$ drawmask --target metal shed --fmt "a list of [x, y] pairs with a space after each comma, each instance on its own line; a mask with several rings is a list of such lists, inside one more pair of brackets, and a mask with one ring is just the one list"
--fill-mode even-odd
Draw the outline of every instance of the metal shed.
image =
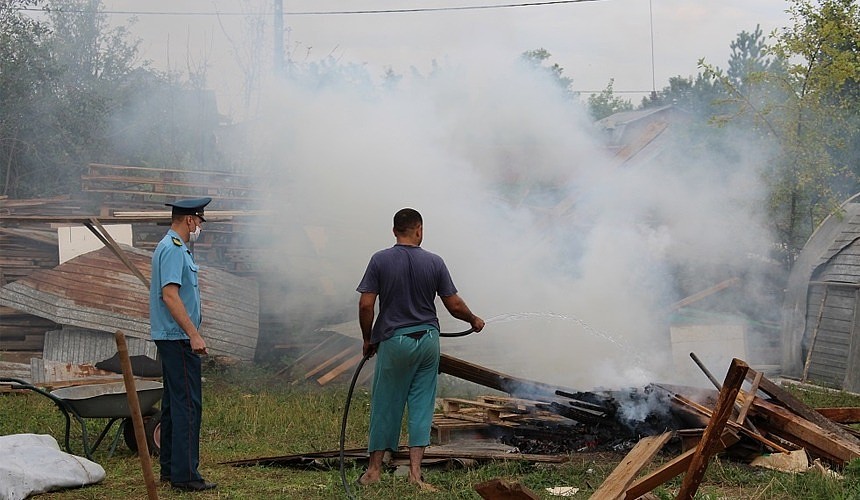
[[843, 204], [841, 211], [826, 218], [806, 243], [789, 276], [783, 313], [783, 373], [854, 392], [860, 391], [860, 192]]
[[[76, 257], [52, 269], [42, 269], [0, 288], [0, 304], [62, 324], [113, 333], [120, 329], [129, 337], [149, 339], [149, 291], [139, 278], [119, 260], [109, 247]], [[256, 282], [211, 267], [201, 267], [200, 282], [203, 317], [201, 329], [211, 353], [224, 355], [243, 360], [254, 360], [259, 328], [259, 294]], [[151, 252], [120, 244], [123, 253], [148, 281], [151, 273]]]

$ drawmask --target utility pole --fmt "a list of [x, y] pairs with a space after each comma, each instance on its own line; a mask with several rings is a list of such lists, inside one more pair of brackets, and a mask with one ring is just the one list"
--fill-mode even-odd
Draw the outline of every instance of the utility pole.
[[276, 76], [281, 77], [284, 75], [284, 49], [283, 0], [274, 0], [274, 19], [273, 28], [274, 48], [273, 53], [274, 61], [274, 72]]

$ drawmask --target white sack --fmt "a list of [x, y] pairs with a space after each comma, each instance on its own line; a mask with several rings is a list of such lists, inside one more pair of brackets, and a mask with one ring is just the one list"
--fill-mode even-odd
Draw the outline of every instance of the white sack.
[[0, 500], [21, 500], [31, 495], [71, 487], [78, 487], [99, 482], [105, 478], [105, 470], [98, 464], [87, 459], [63, 452], [54, 438], [48, 435], [24, 434], [0, 436]]

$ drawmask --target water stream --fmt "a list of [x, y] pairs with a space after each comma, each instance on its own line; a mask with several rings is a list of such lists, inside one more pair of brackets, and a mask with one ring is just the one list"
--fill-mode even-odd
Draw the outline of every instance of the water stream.
[[566, 321], [572, 322], [579, 326], [588, 334], [614, 344], [627, 354], [631, 355], [637, 362], [642, 361], [640, 354], [627, 343], [621, 341], [609, 334], [593, 327], [580, 318], [573, 316], [549, 312], [519, 312], [515, 313], [505, 313], [493, 316], [485, 320], [485, 323], [502, 324], [517, 321], [540, 319], [546, 319]]

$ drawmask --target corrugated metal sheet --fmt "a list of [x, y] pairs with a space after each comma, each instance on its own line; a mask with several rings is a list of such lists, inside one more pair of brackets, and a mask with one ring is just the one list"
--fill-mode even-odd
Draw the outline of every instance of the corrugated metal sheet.
[[[42, 358], [48, 360], [79, 364], [88, 363], [93, 364], [116, 355], [117, 349], [115, 338], [112, 333], [74, 327], [66, 327], [60, 330], [46, 332]], [[126, 340], [129, 356], [144, 355], [157, 360], [157, 351], [154, 343], [147, 339], [128, 337]]]
[[[62, 324], [112, 333], [120, 329], [129, 337], [149, 339], [149, 291], [107, 247], [75, 258], [52, 269], [37, 271], [24, 278], [0, 288], [0, 304]], [[259, 292], [255, 282], [210, 267], [201, 267], [199, 278], [203, 312], [202, 333], [212, 354], [221, 354], [244, 360], [252, 360], [255, 354], [259, 328]], [[149, 279], [150, 275], [151, 252], [121, 245], [130, 261]]]

